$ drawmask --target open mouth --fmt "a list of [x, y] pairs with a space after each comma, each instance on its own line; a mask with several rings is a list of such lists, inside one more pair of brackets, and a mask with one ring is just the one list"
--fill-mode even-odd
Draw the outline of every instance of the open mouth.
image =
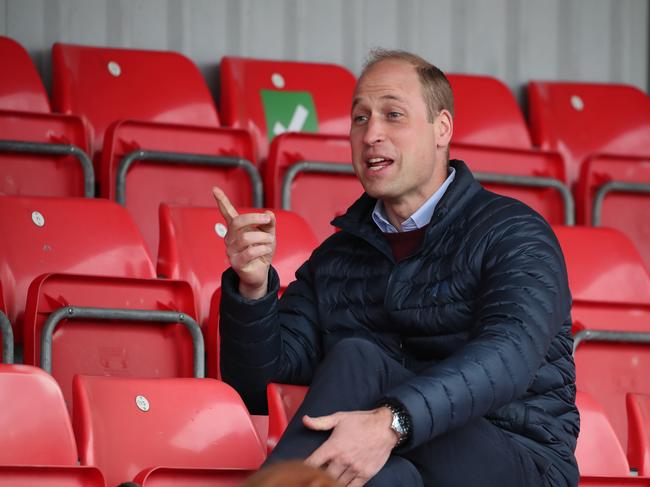
[[366, 164], [369, 170], [374, 171], [378, 171], [383, 169], [387, 167], [393, 163], [393, 160], [381, 157], [375, 157], [366, 160]]

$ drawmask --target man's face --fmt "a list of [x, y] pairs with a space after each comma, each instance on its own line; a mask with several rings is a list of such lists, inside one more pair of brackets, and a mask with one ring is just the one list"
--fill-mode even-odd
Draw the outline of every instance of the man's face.
[[373, 65], [358, 81], [353, 101], [350, 136], [354, 169], [364, 188], [371, 197], [382, 199], [387, 205], [396, 205], [413, 212], [431, 196], [446, 177], [446, 151], [451, 133], [451, 117], [446, 110], [441, 111], [432, 123], [427, 120], [427, 109], [422, 93], [421, 85], [415, 68], [407, 62], [396, 60], [386, 60]]

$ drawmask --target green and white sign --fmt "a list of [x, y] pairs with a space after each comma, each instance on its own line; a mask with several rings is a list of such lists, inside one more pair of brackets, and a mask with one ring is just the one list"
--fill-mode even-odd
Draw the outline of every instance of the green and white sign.
[[295, 132], [318, 132], [318, 120], [315, 107], [311, 93], [307, 92], [295, 92], [268, 90], [264, 89], [260, 91], [263, 104], [267, 128], [267, 133], [269, 142], [277, 135], [288, 131]]

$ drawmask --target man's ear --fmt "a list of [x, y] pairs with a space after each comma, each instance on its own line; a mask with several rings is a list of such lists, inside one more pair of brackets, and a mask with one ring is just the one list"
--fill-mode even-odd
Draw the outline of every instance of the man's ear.
[[437, 146], [440, 148], [449, 146], [450, 144], [453, 132], [453, 118], [451, 114], [447, 109], [442, 109], [434, 121], [434, 129], [436, 133]]

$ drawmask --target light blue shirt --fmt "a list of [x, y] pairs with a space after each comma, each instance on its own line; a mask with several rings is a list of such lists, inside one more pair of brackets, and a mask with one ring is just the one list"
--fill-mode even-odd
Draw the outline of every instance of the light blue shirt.
[[[407, 232], [423, 228], [430, 222], [436, 207], [455, 177], [455, 168], [450, 167], [449, 176], [435, 193], [414, 213], [401, 224], [402, 232]], [[383, 233], [398, 233], [397, 228], [390, 223], [386, 215], [384, 205], [381, 200], [377, 200], [372, 216], [375, 223]]]

